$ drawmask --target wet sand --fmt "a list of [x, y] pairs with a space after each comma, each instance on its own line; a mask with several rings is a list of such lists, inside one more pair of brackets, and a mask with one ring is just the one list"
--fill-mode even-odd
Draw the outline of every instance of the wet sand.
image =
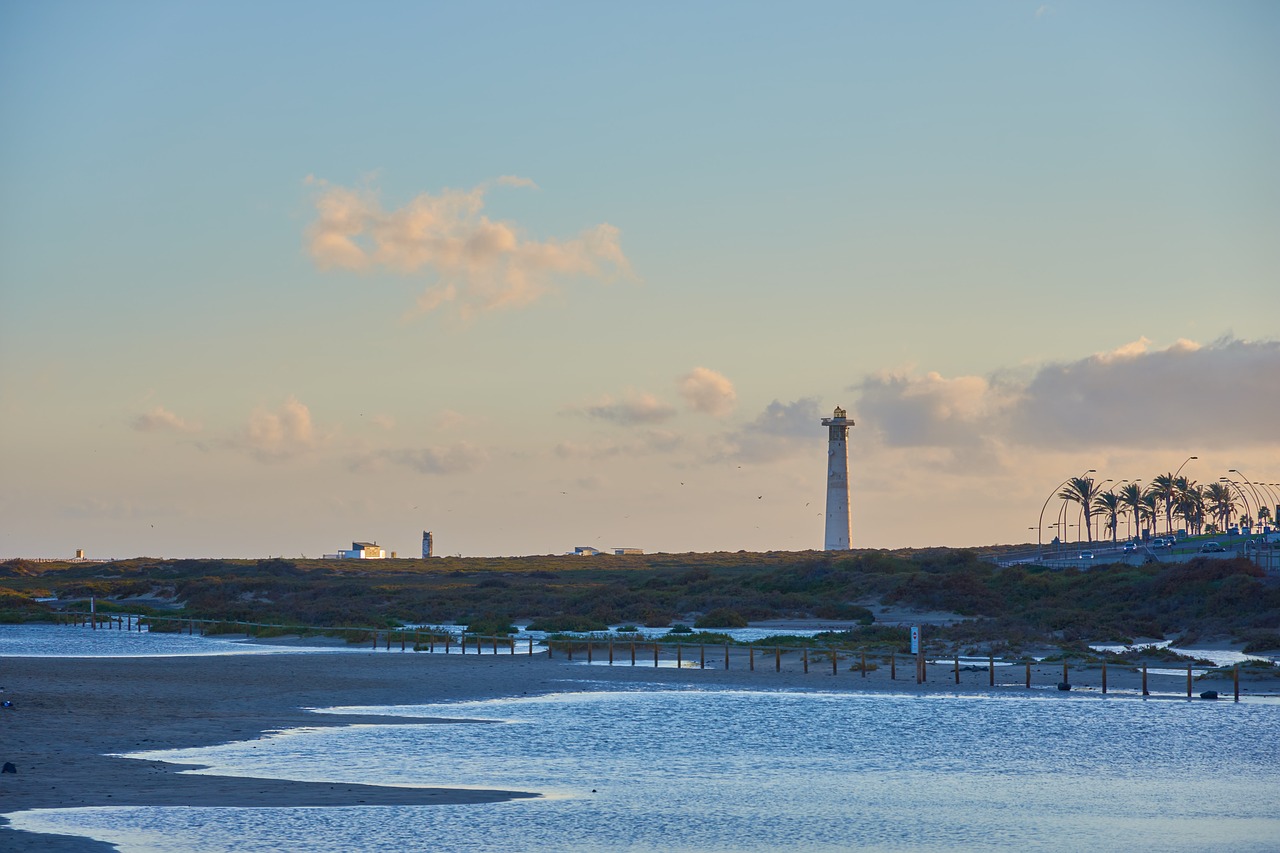
[[[779, 673], [773, 653], [755, 653], [755, 670], [750, 672], [747, 650], [734, 649], [726, 672], [722, 647], [706, 647], [707, 669], [698, 669], [699, 649], [691, 645], [684, 652], [685, 668], [653, 667], [651, 649], [631, 667], [629, 648], [615, 650], [615, 665], [608, 666], [603, 648], [596, 648], [594, 667], [560, 657], [427, 655], [399, 651], [152, 658], [0, 658], [0, 697], [15, 706], [0, 711], [0, 762], [13, 762], [18, 773], [0, 775], [0, 814], [30, 809], [93, 806], [314, 806], [367, 804], [446, 804], [496, 802], [538, 793], [324, 783], [181, 774], [183, 767], [154, 761], [108, 757], [109, 753], [209, 745], [249, 739], [274, 729], [392, 722], [389, 718], [312, 714], [307, 707], [429, 703], [663, 683], [727, 688], [971, 692], [991, 692], [987, 669], [962, 669], [959, 687], [949, 666], [930, 666], [928, 684], [916, 685], [912, 659], [900, 656], [895, 681], [886, 663], [864, 676], [848, 667], [858, 661], [842, 659], [834, 676], [829, 662], [811, 654], [809, 672], [803, 673], [800, 652], [784, 653]], [[111, 846], [71, 836], [35, 835], [0, 826], [0, 850], [110, 851]], [[1038, 695], [1057, 695], [1061, 664], [1032, 667]], [[1025, 692], [1023, 666], [997, 667], [997, 692]], [[1140, 674], [1115, 666], [1107, 671], [1112, 693], [1140, 691]], [[1174, 698], [1186, 692], [1185, 675], [1151, 675], [1150, 690]], [[1072, 669], [1073, 693], [1099, 693], [1100, 670]], [[1242, 696], [1277, 695], [1280, 682], [1242, 679]], [[1232, 686], [1228, 679], [1195, 681], [1193, 693], [1215, 688], [1230, 702]], [[484, 724], [421, 719], [420, 724]]]

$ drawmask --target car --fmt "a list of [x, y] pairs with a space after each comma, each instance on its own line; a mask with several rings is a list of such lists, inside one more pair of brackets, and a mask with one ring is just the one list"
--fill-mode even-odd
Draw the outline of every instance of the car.
[[1127, 553], [1131, 552], [1135, 552], [1137, 549], [1137, 544], [1131, 541], [1124, 543], [1122, 550]]
[[1094, 559], [1094, 554], [1090, 551], [1083, 551], [1078, 554], [1078, 559], [1085, 560], [1090, 560]]
[[1220, 553], [1225, 552], [1225, 548], [1216, 542], [1209, 541], [1202, 544], [1200, 550], [1203, 553]]

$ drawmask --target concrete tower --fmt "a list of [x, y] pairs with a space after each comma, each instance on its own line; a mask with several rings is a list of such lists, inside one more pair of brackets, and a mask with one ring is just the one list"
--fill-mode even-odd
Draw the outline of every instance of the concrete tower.
[[427, 531], [423, 531], [422, 538], [422, 558], [431, 558], [433, 555], [433, 536], [431, 532]]
[[848, 429], [854, 425], [854, 420], [846, 418], [846, 411], [836, 406], [832, 418], [822, 418], [822, 424], [829, 428], [827, 499], [824, 550], [848, 550], [851, 546], [851, 522], [850, 518], [847, 440]]

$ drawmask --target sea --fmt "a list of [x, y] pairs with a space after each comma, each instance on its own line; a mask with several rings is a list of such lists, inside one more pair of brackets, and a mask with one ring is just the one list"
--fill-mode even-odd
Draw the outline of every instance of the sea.
[[[218, 747], [131, 753], [141, 757], [207, 765], [203, 772], [289, 779], [526, 791], [540, 796], [496, 804], [277, 809], [231, 808], [96, 808], [31, 811], [7, 815], [18, 829], [90, 836], [129, 851], [493, 851], [672, 851], [1139, 850], [1188, 851], [1219, 847], [1240, 851], [1280, 851], [1280, 701], [1253, 697], [1237, 702], [1039, 692], [991, 695], [676, 688], [660, 683], [618, 685], [592, 678], [592, 666], [573, 667], [550, 695], [424, 705], [320, 709], [386, 716], [388, 724], [292, 729]], [[487, 721], [473, 725], [398, 724], [397, 715]]]

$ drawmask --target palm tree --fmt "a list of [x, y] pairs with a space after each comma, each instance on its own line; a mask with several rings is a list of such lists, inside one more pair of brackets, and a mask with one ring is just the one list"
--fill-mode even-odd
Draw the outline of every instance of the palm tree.
[[1104, 514], [1107, 519], [1107, 525], [1112, 533], [1113, 544], [1115, 544], [1117, 537], [1118, 518], [1123, 509], [1122, 497], [1111, 490], [1097, 495], [1094, 499], [1093, 506], [1098, 512]]
[[1166, 532], [1172, 533], [1172, 518], [1174, 506], [1177, 500], [1179, 489], [1178, 482], [1172, 472], [1154, 477], [1148, 491], [1156, 496], [1164, 507], [1166, 518]]
[[1144, 492], [1141, 498], [1141, 516], [1148, 526], [1153, 536], [1157, 531], [1157, 525], [1159, 513], [1159, 499], [1156, 493], [1149, 490]]
[[1120, 501], [1130, 512], [1135, 523], [1140, 525], [1142, 502], [1142, 491], [1140, 485], [1136, 483], [1129, 483], [1121, 487], [1119, 494]]
[[1178, 496], [1175, 507], [1175, 511], [1184, 521], [1188, 531], [1197, 535], [1204, 519], [1204, 497], [1202, 489], [1193, 483], [1184, 479], [1180, 481]]
[[1067, 481], [1066, 486], [1057, 494], [1060, 498], [1078, 503], [1081, 507], [1086, 527], [1088, 541], [1092, 543], [1091, 515], [1095, 498], [1099, 495], [1099, 490], [1092, 478], [1086, 477], [1074, 477]]
[[1234, 499], [1230, 489], [1225, 483], [1211, 483], [1205, 489], [1205, 499], [1215, 518], [1221, 521], [1220, 530], [1224, 531], [1229, 528], [1231, 515], [1234, 510]]

